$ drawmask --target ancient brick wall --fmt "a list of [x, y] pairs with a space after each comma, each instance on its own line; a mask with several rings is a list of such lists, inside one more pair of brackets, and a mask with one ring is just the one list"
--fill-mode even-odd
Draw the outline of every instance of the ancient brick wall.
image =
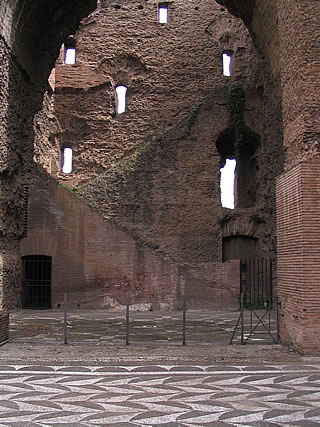
[[319, 54], [320, 56], [319, 35], [320, 9], [318, 1], [296, 1], [280, 0], [278, 4], [279, 25], [281, 54], [280, 63], [281, 71], [283, 112], [285, 130], [284, 139], [284, 145], [286, 152], [286, 170], [304, 160], [310, 160], [318, 154], [320, 141], [320, 119], [319, 115], [320, 103], [319, 97], [320, 87], [319, 75], [320, 71]]
[[[23, 184], [32, 169], [33, 132], [36, 133], [34, 158], [51, 173], [72, 186], [78, 186], [79, 193], [106, 217], [128, 229], [132, 235], [180, 260], [190, 259], [200, 264], [207, 258], [221, 260], [221, 239], [240, 232], [259, 240], [267, 252], [275, 252], [274, 211], [274, 177], [281, 173], [285, 150], [287, 176], [283, 175], [279, 182], [279, 205], [284, 184], [288, 193], [292, 183], [300, 199], [293, 207], [310, 206], [304, 200], [315, 191], [304, 184], [307, 180], [304, 168], [299, 177], [290, 169], [303, 160], [311, 160], [317, 156], [319, 141], [319, 65], [318, 44], [319, 0], [221, 0], [248, 25], [255, 45], [265, 58], [253, 59], [251, 48], [246, 49], [248, 36], [233, 19], [212, 2], [198, 4], [181, 2], [169, 3], [172, 22], [165, 26], [156, 24], [156, 2], [100, 2], [101, 8], [84, 21], [77, 34], [80, 50], [73, 80], [79, 86], [82, 73], [88, 75], [94, 86], [70, 88], [70, 75], [65, 65], [58, 78], [56, 96], [44, 98], [45, 110], [37, 115], [34, 130], [32, 119], [40, 108], [43, 89], [62, 42], [77, 26], [77, 21], [94, 8], [94, 1], [79, 0], [75, 9], [71, 11], [69, 2], [27, 0], [23, 2], [7, 0], [0, 4], [1, 104], [0, 136], [1, 198], [1, 264], [2, 306], [17, 305], [20, 298], [20, 263], [17, 240], [23, 235]], [[218, 156], [213, 147], [229, 121], [226, 92], [235, 81], [242, 83], [247, 101], [244, 113], [244, 124], [260, 137], [256, 160], [255, 207], [244, 210], [226, 211], [212, 201], [217, 199]], [[297, 344], [298, 348], [312, 348], [317, 342], [312, 316], [317, 295], [314, 291], [314, 282], [307, 271], [317, 271], [316, 262], [309, 269], [305, 268], [306, 286], [304, 294], [296, 292], [294, 303], [287, 303], [288, 312], [284, 313], [283, 336]], [[288, 253], [283, 245], [279, 256], [283, 281], [282, 298], [290, 297], [289, 277], [294, 271], [295, 252], [289, 245]], [[128, 115], [115, 116], [114, 86], [120, 82], [113, 76], [119, 76], [131, 89], [128, 93]], [[74, 142], [75, 175], [64, 176], [58, 173], [61, 164], [61, 148]], [[233, 49], [236, 60], [231, 80], [214, 73], [217, 65], [221, 71], [221, 49]], [[306, 218], [301, 252], [316, 253], [315, 226]], [[97, 48], [95, 25], [104, 23], [109, 45]], [[159, 103], [153, 102], [151, 84], [160, 82]], [[296, 221], [294, 212], [283, 220], [287, 228]], [[301, 299], [307, 301], [310, 308], [300, 315], [299, 306]], [[55, 103], [59, 92], [69, 96], [65, 104]], [[59, 113], [52, 128], [49, 117], [53, 108]], [[126, 118], [133, 112], [140, 121], [126, 124]], [[150, 173], [143, 162], [148, 162], [149, 143], [152, 151]], [[86, 45], [93, 55], [94, 61], [85, 56]], [[164, 73], [159, 72], [159, 58], [166, 67]], [[134, 180], [130, 179], [127, 169], [133, 166]], [[159, 46], [164, 45], [170, 55], [168, 59]], [[200, 104], [208, 87], [210, 97]], [[139, 25], [146, 18], [151, 27]], [[156, 171], [158, 152], [162, 161]], [[167, 193], [174, 204], [164, 201]], [[88, 176], [88, 171], [96, 170], [96, 176]], [[181, 88], [182, 97], [177, 97], [177, 87]], [[143, 88], [145, 98], [140, 97], [139, 88]], [[81, 112], [74, 117], [74, 106]], [[140, 160], [143, 167], [137, 167], [136, 158]], [[91, 101], [98, 100], [101, 110]], [[285, 131], [282, 136], [282, 112]], [[212, 163], [204, 157], [212, 154]], [[119, 177], [120, 187], [113, 187]], [[124, 166], [120, 159], [130, 160]], [[101, 143], [101, 134], [108, 135]], [[152, 188], [144, 186], [152, 181]], [[118, 138], [109, 138], [116, 133]], [[221, 118], [214, 116], [217, 111]]]
[[[63, 178], [69, 181], [87, 180], [88, 175], [98, 175], [116, 161], [130, 153], [139, 145], [149, 143], [160, 137], [192, 112], [193, 107], [214, 89], [228, 88], [231, 80], [222, 76], [222, 52], [226, 49], [233, 50], [233, 79], [243, 81], [245, 86], [259, 84], [259, 79], [249, 35], [240, 20], [233, 19], [226, 10], [207, 1], [198, 6], [196, 1], [189, 2], [177, 1], [169, 5], [169, 23], [161, 25], [157, 21], [157, 1], [152, 1], [142, 6], [138, 1], [128, 3], [123, 1], [97, 11], [84, 20], [76, 35], [77, 62], [74, 66], [63, 64], [64, 48], [56, 65], [56, 82], [55, 111], [61, 128], [58, 134], [60, 144], [71, 144], [74, 149], [74, 171], [76, 176]], [[117, 116], [115, 109], [115, 88], [119, 83], [128, 86], [127, 113]]]
[[236, 309], [238, 305], [238, 294], [239, 262], [235, 261], [224, 263], [178, 264], [167, 256], [150, 249], [121, 230], [115, 225], [104, 219], [66, 190], [53, 184], [30, 187], [28, 236], [21, 241], [21, 255], [44, 255], [52, 257], [52, 304], [56, 309], [63, 305], [64, 292], [68, 293], [68, 305], [72, 308], [101, 308], [118, 310], [124, 308], [127, 296], [130, 296], [132, 308], [141, 310], [180, 309], [182, 304], [182, 296], [186, 295], [189, 308], [214, 308], [218, 309], [222, 307]]
[[9, 338], [9, 313], [6, 313], [0, 312], [0, 345], [6, 342]]
[[25, 180], [24, 174], [31, 164], [33, 140], [33, 116], [36, 104], [39, 97], [28, 84], [28, 79], [12, 54], [4, 39], [0, 39], [0, 54], [1, 58], [0, 65], [1, 80], [0, 91], [1, 110], [0, 115], [0, 174], [1, 180], [0, 203], [0, 309], [8, 309], [20, 305], [21, 273], [21, 266], [19, 250], [19, 240], [23, 234], [23, 215], [24, 211], [23, 194], [23, 187]]
[[278, 226], [277, 230], [278, 246], [278, 293], [281, 305], [281, 337], [283, 341], [292, 344], [294, 348], [304, 352], [319, 352], [320, 346], [320, 337], [318, 333], [320, 325], [320, 310], [319, 305], [320, 297], [319, 280], [320, 268], [319, 245], [320, 237], [319, 230], [320, 210], [319, 201], [320, 163], [318, 158], [311, 162], [303, 162], [277, 179], [277, 220]]
[[[37, 161], [62, 182], [76, 189], [76, 193], [102, 214], [151, 247], [181, 262], [222, 262], [222, 238], [241, 233], [255, 237], [260, 242], [257, 255], [272, 256], [275, 249], [274, 178], [282, 169], [282, 158], [279, 152], [281, 125], [275, 126], [275, 116], [281, 117], [279, 98], [274, 96], [275, 90], [261, 71], [262, 62], [255, 54], [247, 31], [240, 20], [234, 18], [223, 8], [208, 1], [202, 3], [177, 1], [169, 4], [169, 24], [157, 23], [157, 2], [140, 3], [123, 1], [99, 8], [83, 21], [74, 37], [76, 44], [76, 65], [63, 64], [64, 52], [62, 47], [55, 71], [55, 93], [45, 99], [43, 112], [36, 117], [39, 124], [36, 140]], [[221, 156], [216, 147], [217, 139], [233, 125], [230, 115], [230, 90], [239, 84], [243, 87], [246, 104], [242, 111], [244, 127], [257, 136], [258, 148], [253, 157], [255, 164], [252, 181], [255, 203], [251, 208], [231, 210], [221, 209], [219, 180]], [[115, 86], [120, 83], [128, 86], [127, 111], [120, 115], [116, 115]], [[71, 174], [61, 173], [63, 147], [73, 147], [73, 170]], [[231, 79], [222, 75], [222, 54], [224, 50], [233, 51], [232, 72]], [[241, 217], [248, 227], [227, 227], [228, 223], [232, 224], [241, 222]], [[43, 124], [49, 113], [51, 123]], [[247, 192], [247, 187], [241, 187], [238, 191]]]

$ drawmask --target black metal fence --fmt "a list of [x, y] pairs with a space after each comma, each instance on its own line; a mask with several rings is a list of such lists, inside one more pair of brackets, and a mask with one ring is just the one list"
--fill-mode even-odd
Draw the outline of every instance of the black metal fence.
[[243, 300], [244, 308], [249, 309], [271, 309], [272, 307], [273, 294], [272, 287], [272, 260], [268, 259], [256, 259], [240, 260], [240, 295], [243, 295]]

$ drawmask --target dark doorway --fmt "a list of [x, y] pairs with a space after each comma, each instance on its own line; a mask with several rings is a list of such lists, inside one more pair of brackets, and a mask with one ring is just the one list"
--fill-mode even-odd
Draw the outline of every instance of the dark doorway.
[[232, 236], [223, 238], [223, 262], [230, 260], [237, 259], [241, 259], [245, 257], [255, 258], [257, 255], [257, 246], [258, 240], [252, 237], [240, 235]]
[[50, 256], [38, 255], [30, 255], [22, 257], [23, 278], [22, 301], [22, 307], [26, 309], [47, 309], [51, 308], [51, 267], [52, 259]]

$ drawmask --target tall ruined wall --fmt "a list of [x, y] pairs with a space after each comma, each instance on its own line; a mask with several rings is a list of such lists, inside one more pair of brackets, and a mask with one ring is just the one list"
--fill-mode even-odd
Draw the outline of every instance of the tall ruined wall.
[[320, 140], [320, 119], [319, 115], [320, 105], [319, 93], [320, 89], [320, 64], [319, 57], [320, 53], [319, 36], [320, 11], [319, 2], [315, 0], [311, 1], [296, 1], [280, 0], [278, 6], [281, 55], [280, 60], [283, 101], [284, 124], [285, 128], [284, 139], [284, 147], [286, 151], [286, 171], [302, 161], [310, 161], [319, 154]]
[[319, 323], [320, 315], [320, 291], [318, 279], [319, 261], [319, 184], [320, 105], [319, 95], [320, 87], [320, 48], [319, 41], [320, 7], [317, 1], [299, 1], [290, 2], [281, 0], [278, 4], [281, 55], [280, 58], [284, 121], [285, 128], [284, 145], [286, 151], [285, 172], [278, 180], [277, 187], [279, 259], [279, 289], [282, 307], [281, 327], [283, 340], [302, 352], [319, 353], [320, 345]]
[[[239, 261], [230, 261], [225, 263], [179, 264], [142, 244], [110, 222], [104, 219], [81, 201], [74, 198], [73, 194], [44, 178], [40, 181], [36, 182], [30, 187], [28, 233], [21, 243], [21, 256], [42, 255], [52, 257], [52, 279], [51, 284], [52, 306], [58, 308], [63, 305], [64, 293], [68, 293], [68, 306], [72, 308], [93, 309], [123, 309], [129, 295], [132, 308], [138, 310], [180, 309], [182, 305], [182, 295], [186, 296], [189, 308], [218, 309], [222, 307], [234, 309], [238, 308], [238, 291]], [[33, 304], [40, 304], [36, 297]], [[31, 278], [26, 276], [26, 283]]]
[[[38, 160], [53, 175], [66, 185], [73, 187], [75, 192], [103, 215], [127, 230], [134, 236], [155, 249], [183, 262], [222, 262], [222, 239], [239, 235], [254, 237], [258, 242], [257, 255], [272, 256], [275, 250], [274, 177], [282, 171], [281, 140], [281, 124], [278, 98], [274, 98], [269, 81], [261, 70], [262, 62], [255, 54], [248, 33], [240, 20], [234, 18], [223, 8], [209, 1], [200, 3], [177, 1], [169, 4], [169, 24], [158, 24], [157, 19], [157, 2], [142, 3], [121, 1], [99, 9], [83, 21], [75, 35], [77, 58], [75, 66], [63, 64], [64, 51], [63, 47], [55, 68], [55, 93], [46, 100], [45, 107], [53, 111], [56, 119], [51, 125], [51, 133], [41, 132], [35, 149], [41, 153], [41, 143], [49, 157], [39, 155]], [[224, 145], [234, 144], [235, 134], [239, 129], [244, 134], [240, 142], [243, 148], [242, 164], [250, 163], [252, 170], [244, 182], [238, 182], [238, 193], [245, 194], [250, 186], [255, 201], [231, 211], [221, 208], [219, 183], [220, 167], [227, 149], [218, 150], [216, 144], [221, 136]], [[119, 83], [128, 86], [126, 113], [116, 115], [115, 88]], [[73, 147], [73, 170], [71, 174], [61, 173], [62, 151], [66, 147]], [[222, 75], [222, 54], [224, 50], [233, 51], [232, 78]], [[255, 139], [255, 150], [250, 151], [251, 139]], [[243, 95], [244, 102], [236, 98]]]
[[4, 39], [0, 37], [0, 72], [1, 76], [0, 95], [1, 110], [0, 115], [0, 177], [1, 181], [0, 198], [0, 308], [7, 309], [20, 304], [21, 272], [21, 265], [19, 251], [19, 240], [23, 234], [23, 215], [24, 211], [23, 188], [25, 181], [25, 172], [30, 165], [31, 159], [33, 136], [33, 130], [32, 123], [34, 107], [38, 97], [32, 89], [30, 82], [12, 54]]
[[20, 305], [21, 297], [21, 260], [19, 248], [19, 240], [23, 237], [24, 217], [24, 184], [28, 183], [28, 176], [33, 167], [32, 156], [34, 140], [33, 117], [42, 106], [42, 94], [40, 89], [47, 86], [46, 80], [52, 64], [56, 58], [61, 42], [64, 38], [64, 30], [67, 34], [76, 27], [77, 20], [95, 6], [95, 1], [80, 0], [77, 4], [79, 8], [67, 20], [64, 12], [67, 7], [57, 0], [49, 1], [45, 7], [43, 1], [40, 7], [37, 1], [27, 0], [22, 2], [17, 0], [5, 0], [0, 3], [0, 73], [1, 77], [0, 92], [0, 211], [0, 308], [6, 310]]

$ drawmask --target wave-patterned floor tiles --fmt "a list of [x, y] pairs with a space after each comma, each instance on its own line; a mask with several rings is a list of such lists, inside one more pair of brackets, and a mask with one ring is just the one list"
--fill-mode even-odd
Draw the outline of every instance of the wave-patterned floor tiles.
[[272, 365], [250, 366], [223, 365], [219, 364], [202, 366], [186, 364], [164, 365], [102, 365], [86, 366], [82, 364], [56, 365], [42, 364], [12, 364], [0, 365], [0, 426], [66, 426], [70, 427], [99, 426], [191, 426], [195, 427], [232, 425], [237, 426], [320, 426], [320, 365], [315, 364], [299, 365]]

